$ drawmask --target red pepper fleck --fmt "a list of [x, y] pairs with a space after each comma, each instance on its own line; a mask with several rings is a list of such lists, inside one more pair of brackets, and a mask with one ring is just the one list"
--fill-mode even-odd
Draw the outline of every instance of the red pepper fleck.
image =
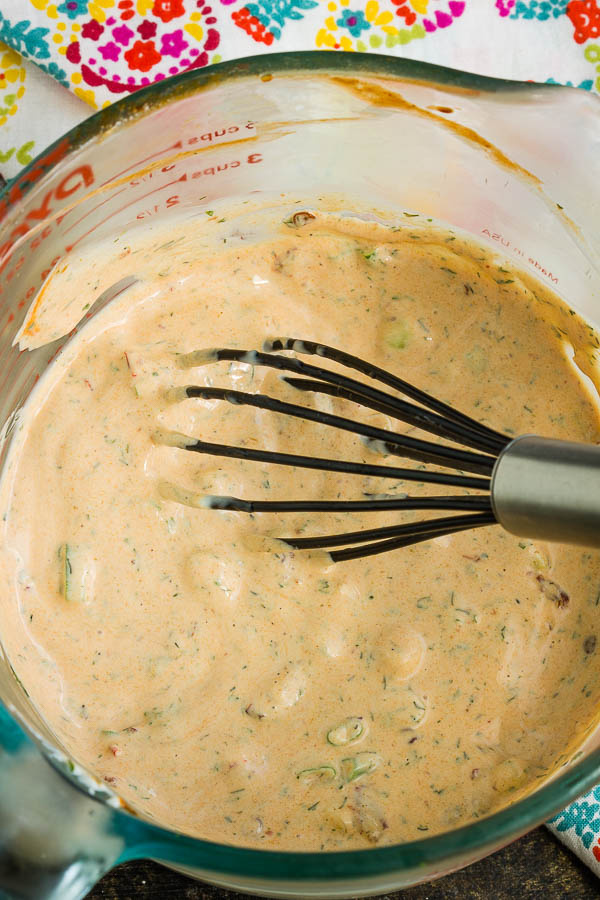
[[570, 600], [569, 596], [559, 585], [543, 576], [542, 574], [537, 574], [535, 577], [543, 594], [549, 598], [559, 608], [564, 608], [569, 604]]
[[132, 370], [131, 364], [127, 353], [128, 352], [124, 351], [124, 355], [126, 360], [127, 365], [130, 371], [131, 371], [132, 377], [136, 377], [136, 373]]

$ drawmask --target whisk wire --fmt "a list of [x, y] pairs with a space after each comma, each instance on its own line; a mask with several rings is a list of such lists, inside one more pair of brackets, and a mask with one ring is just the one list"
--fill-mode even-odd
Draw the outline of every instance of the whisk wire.
[[488, 525], [496, 523], [492, 511], [485, 513], [436, 518], [422, 522], [397, 525], [336, 534], [311, 537], [286, 537], [278, 539], [296, 549], [308, 549], [325, 548], [362, 543], [366, 541], [378, 541], [384, 538], [401, 539], [435, 534], [439, 536], [446, 533], [448, 529], [452, 532]]
[[[311, 390], [319, 389], [323, 393], [332, 393], [371, 408], [383, 411], [397, 419], [434, 434], [485, 452], [499, 452], [506, 440], [496, 435], [484, 433], [475, 422], [460, 414], [460, 421], [456, 421], [454, 416], [443, 416], [357, 381], [342, 374], [309, 364], [297, 359], [262, 352], [231, 348], [220, 348], [206, 354], [203, 360], [226, 361], [239, 361], [255, 366], [263, 366], [283, 371], [289, 371], [316, 379]], [[295, 387], [302, 388], [302, 381], [285, 379]], [[337, 385], [338, 392], [327, 391], [327, 385]]]
[[319, 423], [360, 435], [368, 439], [375, 447], [391, 454], [410, 458], [417, 461], [486, 475], [491, 473], [495, 461], [494, 457], [435, 444], [364, 424], [318, 410], [285, 402], [263, 394], [251, 394], [224, 388], [191, 385], [176, 390], [175, 397], [185, 396], [189, 398], [212, 399], [220, 399], [236, 405], [248, 405]]
[[358, 475], [365, 477], [384, 478], [402, 481], [409, 481], [451, 486], [485, 491], [490, 489], [490, 479], [450, 473], [434, 472], [428, 470], [386, 466], [285, 453], [204, 441], [157, 431], [155, 438], [156, 443], [167, 443], [185, 450], [202, 454], [316, 470]]
[[[311, 537], [293, 536], [279, 539], [293, 549], [325, 551], [333, 562], [367, 557], [461, 531], [497, 524], [491, 501], [491, 475], [498, 458], [513, 439], [480, 423], [377, 366], [325, 344], [291, 338], [277, 338], [264, 343], [265, 352], [225, 348], [197, 351], [178, 357], [179, 366], [186, 369], [222, 360], [237, 361], [253, 366], [265, 366], [294, 374], [282, 376], [284, 381], [300, 391], [334, 396], [385, 414], [460, 446], [453, 446], [421, 439], [266, 395], [216, 387], [191, 385], [171, 389], [167, 396], [174, 401], [192, 398], [224, 400], [235, 405], [247, 405], [359, 435], [370, 449], [455, 471], [433, 473], [423, 466], [408, 468], [305, 456], [197, 440], [174, 432], [157, 433], [154, 440], [193, 452], [301, 468], [442, 485], [486, 492], [478, 495], [423, 497], [373, 495], [361, 500], [251, 500], [236, 497], [193, 495], [193, 506], [249, 513], [406, 511], [411, 510], [446, 510], [464, 514], [432, 518], [428, 520]], [[291, 351], [319, 356], [362, 373], [421, 404], [412, 403], [336, 372], [268, 351]]]
[[[458, 526], [451, 524], [445, 527], [441, 527], [434, 531], [426, 531], [412, 534], [407, 537], [398, 537], [386, 540], [377, 541], [355, 547], [351, 546], [329, 551], [329, 557], [334, 563], [372, 556], [410, 546], [424, 541], [428, 541], [457, 532], [496, 524], [494, 517], [488, 520], [481, 518], [479, 521]], [[302, 549], [310, 549], [305, 547]]]
[[434, 413], [429, 412], [380, 392], [372, 392], [387, 400], [368, 396], [363, 393], [345, 387], [316, 380], [283, 376], [283, 381], [299, 390], [327, 395], [349, 400], [365, 407], [402, 420], [407, 423], [468, 447], [489, 453], [498, 453], [502, 448], [498, 441], [468, 430], [465, 426], [446, 420]]
[[403, 511], [441, 509], [479, 511], [493, 513], [489, 497], [476, 495], [435, 497], [391, 497], [362, 500], [289, 500], [279, 501], [247, 500], [231, 496], [211, 495], [204, 495], [202, 505], [206, 508], [251, 513], [314, 512], [369, 512], [398, 510]]
[[376, 365], [346, 352], [321, 343], [288, 337], [278, 337], [264, 342], [263, 347], [265, 351], [273, 351], [290, 350], [302, 354], [317, 355], [358, 371], [370, 378], [381, 382], [445, 417], [460, 423], [476, 431], [497, 439], [504, 447], [511, 440], [507, 436], [481, 423], [431, 395]]

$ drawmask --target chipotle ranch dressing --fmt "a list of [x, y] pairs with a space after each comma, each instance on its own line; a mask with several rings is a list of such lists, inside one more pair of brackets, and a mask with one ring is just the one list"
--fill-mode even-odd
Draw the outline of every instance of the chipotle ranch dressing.
[[23, 329], [22, 344], [31, 347], [66, 333], [107, 285], [133, 275], [137, 281], [87, 324], [51, 367], [25, 407], [0, 487], [0, 635], [14, 670], [42, 715], [74, 759], [101, 777], [135, 810], [167, 827], [205, 838], [261, 848], [331, 850], [410, 840], [469, 823], [538, 786], [575, 753], [595, 725], [600, 691], [597, 639], [600, 556], [584, 549], [519, 540], [495, 526], [439, 539], [368, 559], [339, 563], [260, 540], [261, 536], [331, 533], [409, 521], [413, 513], [247, 515], [201, 508], [203, 494], [232, 495], [249, 499], [360, 498], [365, 494], [444, 493], [438, 488], [197, 455], [163, 443], [171, 431], [211, 441], [311, 455], [386, 463], [354, 436], [271, 413], [198, 399], [173, 402], [168, 388], [188, 384], [230, 386], [348, 415], [382, 427], [408, 430], [384, 416], [333, 398], [298, 394], [271, 370], [225, 362], [185, 369], [180, 355], [212, 346], [260, 348], [266, 336], [291, 335], [335, 345], [382, 366], [501, 431], [598, 441], [599, 414], [582, 372], [596, 339], [589, 326], [537, 282], [499, 263], [490, 252], [453, 234], [403, 219], [396, 227], [324, 214], [291, 218], [268, 237], [212, 216], [121, 240], [58, 266]]

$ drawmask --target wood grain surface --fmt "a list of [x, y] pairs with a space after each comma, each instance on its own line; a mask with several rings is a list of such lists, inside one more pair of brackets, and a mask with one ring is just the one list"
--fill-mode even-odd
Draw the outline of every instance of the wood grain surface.
[[[437, 881], [400, 892], [381, 896], [378, 900], [484, 900], [538, 900], [589, 900], [600, 897], [600, 881], [544, 828], [539, 828], [508, 847], [468, 868]], [[125, 864], [109, 873], [88, 896], [88, 900], [189, 900], [251, 900], [249, 895], [232, 893], [187, 879], [151, 862], [143, 861]]]

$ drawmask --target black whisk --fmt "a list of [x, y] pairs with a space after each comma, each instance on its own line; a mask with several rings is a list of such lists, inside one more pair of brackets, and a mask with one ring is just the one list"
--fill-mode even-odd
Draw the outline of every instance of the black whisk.
[[[332, 561], [355, 559], [387, 551], [461, 531], [500, 523], [508, 530], [524, 536], [600, 546], [600, 451], [598, 447], [529, 436], [513, 439], [479, 422], [373, 364], [325, 344], [283, 337], [265, 343], [263, 352], [225, 348], [197, 351], [177, 357], [179, 365], [185, 369], [223, 360], [273, 368], [292, 373], [282, 379], [300, 391], [331, 395], [384, 414], [461, 446], [450, 446], [412, 437], [261, 394], [212, 387], [192, 386], [171, 389], [167, 395], [172, 402], [192, 398], [224, 400], [235, 405], [248, 405], [358, 434], [373, 450], [454, 471], [448, 473], [312, 457], [206, 442], [172, 432], [157, 433], [156, 440], [188, 451], [296, 467], [441, 485], [478, 491], [474, 495], [386, 498], [347, 501], [313, 500], [262, 501], [219, 496], [205, 496], [200, 504], [207, 508], [248, 512], [336, 512], [398, 510], [445, 510], [464, 514], [399, 525], [314, 537], [283, 537], [279, 540], [295, 549], [328, 549]], [[282, 354], [281, 350], [321, 357], [360, 373], [415, 402], [407, 400], [334, 371]]]

